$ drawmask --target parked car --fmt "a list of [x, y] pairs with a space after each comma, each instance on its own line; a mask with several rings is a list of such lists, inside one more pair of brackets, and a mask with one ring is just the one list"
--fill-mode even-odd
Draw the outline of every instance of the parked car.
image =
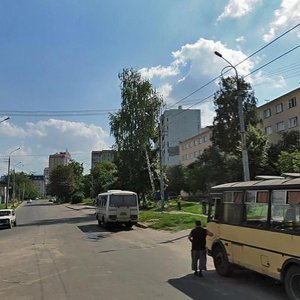
[[28, 199], [27, 202], [28, 203], [32, 203], [32, 199]]
[[5, 227], [12, 228], [12, 226], [16, 226], [17, 225], [16, 220], [16, 214], [14, 210], [12, 209], [0, 209], [0, 227]]

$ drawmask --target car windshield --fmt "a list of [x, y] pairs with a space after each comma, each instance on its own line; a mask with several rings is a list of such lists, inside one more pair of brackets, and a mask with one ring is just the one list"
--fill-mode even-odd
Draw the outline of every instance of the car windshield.
[[129, 206], [136, 206], [137, 204], [137, 200], [135, 195], [111, 195], [110, 200], [110, 206], [112, 207]]
[[0, 211], [0, 216], [8, 216], [12, 213], [10, 211]]

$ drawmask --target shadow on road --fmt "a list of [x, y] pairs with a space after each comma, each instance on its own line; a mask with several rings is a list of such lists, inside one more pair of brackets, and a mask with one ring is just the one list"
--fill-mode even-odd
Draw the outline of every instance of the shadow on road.
[[31, 206], [37, 207], [38, 206], [52, 206], [55, 204], [51, 203], [23, 203], [26, 205], [23, 205], [28, 207]]
[[[250, 271], [243, 270], [239, 271], [236, 271], [233, 276], [228, 278], [219, 276], [215, 271], [209, 271], [204, 273], [204, 277], [198, 277], [193, 274], [189, 274], [181, 278], [169, 279], [168, 283], [192, 299], [198, 300], [224, 300], [228, 299], [233, 300], [257, 300], [261, 299], [276, 300], [284, 300], [286, 297], [282, 285], [275, 285], [274, 280], [260, 276]], [[255, 295], [253, 292], [255, 290]]]
[[67, 224], [72, 224], [88, 222], [95, 219], [94, 218], [93, 216], [81, 216], [83, 217], [78, 217], [62, 218], [50, 219], [38, 220], [28, 223], [22, 224], [18, 224], [18, 227], [32, 226], [41, 225], [48, 225]]
[[96, 223], [97, 224], [93, 224], [81, 225], [77, 227], [84, 233], [102, 232], [112, 232], [129, 231], [133, 229], [131, 228], [126, 228], [126, 227], [121, 225], [117, 225], [111, 226], [108, 228], [101, 227]]

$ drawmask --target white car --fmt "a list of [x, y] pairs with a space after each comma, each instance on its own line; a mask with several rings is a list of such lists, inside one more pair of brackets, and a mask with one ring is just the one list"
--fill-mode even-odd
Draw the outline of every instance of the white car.
[[0, 227], [5, 227], [12, 228], [12, 226], [16, 226], [16, 214], [14, 210], [12, 209], [0, 209]]

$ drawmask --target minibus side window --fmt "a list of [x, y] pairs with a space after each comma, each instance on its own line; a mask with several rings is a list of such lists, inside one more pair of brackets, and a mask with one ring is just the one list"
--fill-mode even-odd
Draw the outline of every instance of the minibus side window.
[[268, 216], [268, 203], [269, 195], [268, 191], [247, 191], [246, 193], [245, 206], [246, 211], [245, 214], [245, 218], [246, 224], [251, 226], [258, 227], [265, 227], [267, 222]]
[[[236, 191], [234, 192], [225, 192], [224, 194], [225, 198], [224, 199], [223, 220], [225, 223], [237, 225], [241, 224], [242, 220], [243, 210], [243, 206], [242, 202], [243, 192]], [[230, 196], [231, 193], [231, 198]]]

